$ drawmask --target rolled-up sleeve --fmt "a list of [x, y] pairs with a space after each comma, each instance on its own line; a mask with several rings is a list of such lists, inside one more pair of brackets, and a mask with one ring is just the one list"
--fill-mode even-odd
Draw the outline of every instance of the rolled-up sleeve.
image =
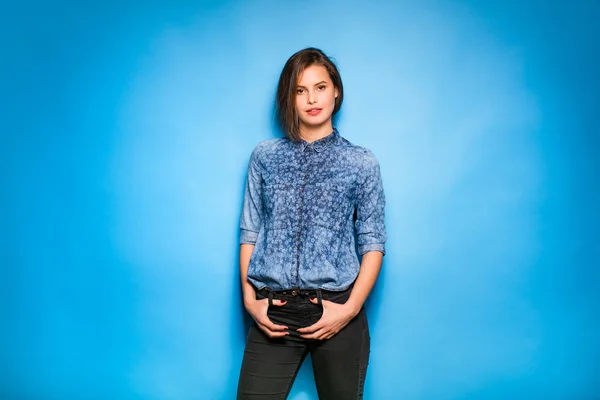
[[357, 236], [359, 254], [362, 255], [370, 251], [381, 251], [385, 256], [385, 244], [387, 237], [384, 221], [385, 209], [385, 198], [379, 163], [371, 151], [367, 150], [362, 164], [363, 174], [357, 189], [356, 210], [357, 211], [355, 225]]
[[259, 145], [252, 152], [248, 166], [248, 170], [245, 188], [243, 204], [240, 220], [240, 244], [255, 244], [262, 221], [263, 215], [262, 190], [262, 179], [260, 169], [260, 164], [258, 158], [258, 153]]

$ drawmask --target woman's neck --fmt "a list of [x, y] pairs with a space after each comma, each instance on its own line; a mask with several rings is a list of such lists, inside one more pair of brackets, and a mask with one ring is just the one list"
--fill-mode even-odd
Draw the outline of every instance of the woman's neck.
[[320, 139], [327, 136], [332, 133], [333, 129], [331, 122], [327, 123], [329, 124], [324, 124], [321, 126], [309, 129], [302, 127], [300, 129], [300, 137], [304, 140], [309, 143]]

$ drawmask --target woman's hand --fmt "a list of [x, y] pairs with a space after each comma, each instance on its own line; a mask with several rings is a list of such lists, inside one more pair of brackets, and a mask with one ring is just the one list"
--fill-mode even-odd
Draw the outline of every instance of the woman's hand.
[[[323, 340], [331, 338], [347, 325], [358, 313], [352, 306], [347, 303], [345, 304], [340, 304], [326, 300], [322, 300], [323, 310], [322, 317], [313, 325], [306, 327], [297, 329], [297, 331], [301, 333], [301, 337], [308, 339], [312, 339]], [[318, 300], [311, 298], [310, 301], [314, 304], [318, 304]]]
[[[268, 299], [245, 299], [244, 302], [246, 309], [248, 312], [256, 322], [259, 328], [266, 333], [269, 337], [274, 338], [281, 337], [289, 335], [288, 328], [287, 326], [279, 325], [275, 324], [268, 318], [267, 313], [269, 305], [268, 303]], [[273, 299], [271, 303], [275, 306], [282, 306], [286, 304], [286, 302], [278, 299]]]

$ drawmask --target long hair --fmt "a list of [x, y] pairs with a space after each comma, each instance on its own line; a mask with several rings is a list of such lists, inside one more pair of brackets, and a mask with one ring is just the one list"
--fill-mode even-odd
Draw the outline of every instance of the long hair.
[[292, 55], [287, 61], [280, 75], [276, 96], [276, 114], [279, 125], [282, 130], [291, 141], [300, 141], [300, 121], [295, 107], [296, 101], [296, 88], [299, 75], [308, 67], [314, 65], [321, 65], [326, 69], [334, 86], [338, 89], [338, 96], [335, 100], [335, 104], [332, 116], [336, 114], [341, 107], [343, 99], [343, 87], [341, 77], [336, 66], [329, 57], [324, 54], [321, 50], [313, 47], [309, 47], [301, 50]]

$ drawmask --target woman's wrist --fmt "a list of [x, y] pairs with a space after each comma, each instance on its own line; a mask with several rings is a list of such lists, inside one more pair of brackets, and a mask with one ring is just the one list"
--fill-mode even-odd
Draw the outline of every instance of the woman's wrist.
[[362, 306], [362, 304], [360, 304], [355, 300], [351, 298], [349, 298], [345, 304], [345, 306], [347, 309], [350, 314], [351, 312], [352, 317], [355, 317], [359, 313]]
[[247, 281], [243, 283], [242, 292], [243, 290], [243, 299], [244, 303], [246, 306], [252, 303], [256, 300], [256, 293], [254, 287]]
[[254, 295], [248, 295], [244, 294], [243, 301], [244, 299], [244, 304], [246, 307], [250, 305], [251, 304], [256, 301], [256, 299]]

